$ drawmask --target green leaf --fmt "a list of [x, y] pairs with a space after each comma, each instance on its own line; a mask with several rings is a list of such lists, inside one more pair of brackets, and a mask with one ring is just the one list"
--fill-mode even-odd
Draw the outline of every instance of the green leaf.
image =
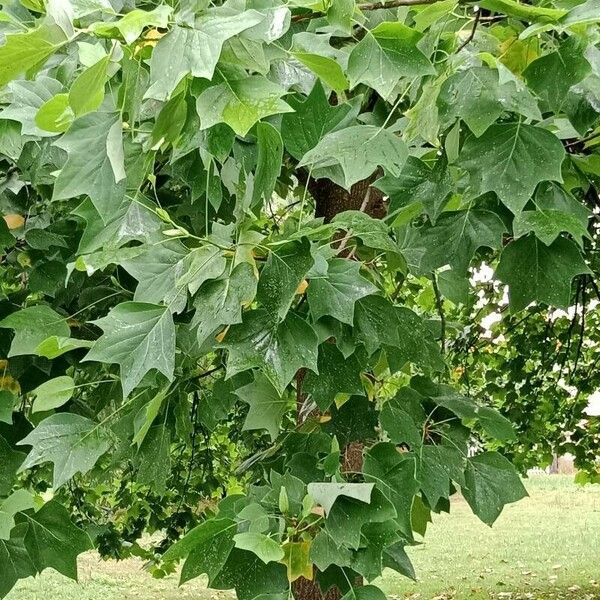
[[500, 514], [504, 506], [509, 503], [515, 502], [527, 496], [527, 492], [512, 464], [505, 458], [496, 452], [485, 452], [468, 459], [465, 474], [465, 486], [462, 490], [464, 496], [474, 513], [485, 523], [491, 526]]
[[11, 392], [7, 390], [0, 390], [0, 421], [11, 425], [13, 421], [13, 411], [15, 407], [17, 401], [17, 397]]
[[84, 360], [108, 363], [116, 363], [120, 365], [123, 396], [127, 397], [151, 369], [159, 370], [169, 381], [173, 379], [175, 351], [175, 330], [171, 314], [167, 307], [137, 302], [125, 302], [116, 306], [105, 317], [93, 322], [105, 332], [96, 342]]
[[374, 483], [376, 488], [391, 502], [395, 509], [398, 526], [401, 532], [408, 540], [412, 540], [411, 511], [414, 497], [419, 487], [415, 477], [415, 458], [403, 456], [392, 443], [378, 443], [369, 449], [365, 454], [363, 468], [366, 481]]
[[523, 208], [533, 193], [538, 182], [549, 180], [562, 181], [561, 165], [565, 155], [565, 150], [557, 137], [548, 131], [529, 125], [518, 124], [492, 124], [480, 138], [472, 136], [466, 140], [459, 157], [459, 165], [469, 172], [471, 189], [475, 196], [494, 190], [500, 199], [513, 213], [518, 214]]
[[0, 462], [0, 496], [5, 496], [9, 494], [13, 486], [15, 477], [25, 458], [25, 454], [21, 452], [14, 450], [0, 434], [0, 448], [2, 459]]
[[56, 501], [52, 500], [47, 503], [37, 512], [31, 512], [21, 513], [20, 522], [27, 523], [28, 527], [24, 537], [24, 545], [31, 561], [35, 567], [36, 571], [40, 572], [47, 568], [52, 568], [61, 574], [77, 581], [77, 556], [86, 551], [92, 549], [93, 545], [88, 534], [73, 524], [66, 509]]
[[70, 413], [60, 413], [51, 416], [41, 422], [29, 435], [19, 442], [20, 445], [32, 446], [32, 449], [21, 467], [21, 471], [46, 462], [53, 462], [54, 468], [53, 486], [56, 490], [73, 477], [78, 472], [84, 474], [93, 468], [97, 461], [110, 447], [110, 443], [106, 433], [97, 423], [79, 415]]
[[35, 354], [49, 359], [53, 359], [73, 350], [83, 348], [90, 348], [93, 344], [93, 342], [86, 340], [81, 340], [73, 338], [60, 336], [51, 336], [44, 340], [36, 347]]
[[384, 22], [368, 32], [365, 36], [352, 50], [349, 57], [348, 70], [351, 87], [355, 87], [358, 83], [363, 83], [374, 89], [385, 99], [393, 97], [395, 88], [402, 77], [413, 78], [436, 73], [434, 67], [417, 45], [422, 36], [419, 32], [398, 22]]
[[226, 261], [219, 249], [213, 246], [202, 246], [191, 251], [179, 242], [174, 241], [161, 244], [152, 244], [140, 254], [130, 259], [121, 261], [121, 265], [139, 282], [133, 299], [142, 302], [156, 303], [164, 302], [174, 314], [180, 312], [186, 307], [188, 287], [194, 294], [205, 281], [220, 277], [225, 269]]
[[586, 228], [574, 215], [557, 210], [550, 209], [548, 210], [539, 209], [532, 211], [524, 211], [516, 217], [513, 223], [513, 230], [515, 238], [517, 238], [527, 234], [533, 232], [538, 239], [549, 247], [559, 236], [563, 231], [571, 234], [580, 247], [583, 248], [583, 237], [589, 238], [589, 234]]
[[122, 127], [119, 113], [92, 113], [75, 120], [68, 131], [54, 144], [67, 152], [68, 157], [55, 182], [52, 200], [64, 200], [87, 194], [103, 220], [107, 222], [121, 204], [124, 192], [125, 167], [122, 140]]
[[36, 350], [39, 344], [51, 336], [68, 337], [71, 332], [65, 318], [46, 305], [36, 305], [13, 313], [4, 318], [0, 323], [0, 328], [12, 328], [15, 333], [8, 356], [15, 356], [29, 354], [36, 354]]
[[415, 13], [413, 17], [415, 24], [415, 29], [420, 32], [424, 31], [439, 20], [453, 11], [458, 4], [458, 0], [438, 0], [438, 1], [430, 5], [415, 7]]
[[362, 381], [360, 375], [362, 369], [359, 361], [354, 354], [347, 358], [332, 344], [325, 343], [319, 347], [318, 368], [318, 374], [308, 371], [303, 382], [303, 393], [309, 394], [321, 410], [327, 410], [338, 394], [351, 395], [364, 393]]
[[250, 304], [255, 298], [257, 286], [257, 280], [251, 265], [247, 263], [240, 263], [233, 269], [228, 277], [209, 281], [203, 284], [199, 290], [194, 300], [194, 306], [196, 310], [192, 319], [191, 326], [197, 328], [197, 336], [199, 347], [215, 331], [224, 325], [230, 325], [242, 322], [242, 308]]
[[346, 230], [354, 236], [360, 238], [365, 245], [380, 250], [398, 253], [398, 246], [391, 240], [389, 228], [382, 220], [374, 218], [359, 210], [348, 210], [339, 213], [333, 218], [332, 222], [337, 226]]
[[227, 518], [218, 518], [205, 521], [195, 527], [187, 533], [167, 550], [163, 556], [163, 560], [168, 561], [175, 561], [185, 557], [216, 536], [226, 531], [232, 532], [231, 538], [236, 526], [235, 522]]
[[229, 555], [226, 563], [213, 582], [213, 587], [217, 589], [235, 589], [238, 600], [253, 600], [260, 596], [264, 596], [280, 599], [277, 595], [288, 591], [288, 581], [286, 575], [286, 569], [282, 564], [274, 562], [265, 563], [253, 553], [234, 548]]
[[237, 534], [233, 537], [235, 544], [237, 548], [251, 552], [266, 564], [270, 562], [276, 562], [284, 558], [284, 551], [276, 541], [264, 534], [253, 532], [245, 532]]
[[510, 311], [520, 311], [535, 301], [566, 309], [571, 304], [571, 281], [577, 275], [590, 272], [577, 247], [573, 242], [564, 238], [558, 238], [548, 247], [531, 234], [510, 243], [503, 251], [496, 272], [497, 277], [509, 286]]
[[348, 89], [348, 81], [340, 64], [330, 57], [304, 52], [293, 52], [291, 55], [315, 73], [319, 79], [336, 92], [341, 93]]
[[167, 393], [167, 389], [163, 389], [153, 396], [145, 405], [140, 408], [135, 417], [134, 422], [134, 427], [135, 433], [131, 444], [137, 444], [139, 449], [159, 413]]
[[270, 203], [282, 166], [283, 154], [283, 142], [280, 134], [277, 129], [268, 123], [258, 123], [256, 128], [258, 149], [257, 166], [254, 180], [253, 203], [263, 199]]
[[431, 398], [437, 405], [442, 406], [451, 411], [459, 417], [463, 419], [479, 421], [482, 428], [493, 438], [503, 441], [515, 441], [517, 438], [513, 427], [510, 421], [496, 410], [487, 406], [479, 405], [468, 398], [455, 395], [449, 395], [447, 396], [434, 396]]
[[171, 473], [171, 434], [168, 426], [162, 423], [150, 428], [139, 448], [138, 452], [135, 458], [135, 463], [137, 467], [137, 481], [142, 484], [148, 485], [152, 491], [162, 497], [166, 492], [167, 481]]
[[26, 524], [22, 524], [13, 529], [8, 540], [0, 538], [0, 596], [3, 597], [10, 591], [18, 580], [28, 578], [37, 574], [36, 568], [29, 557], [27, 550], [24, 544], [24, 536], [28, 529]]
[[221, 522], [219, 530], [204, 538], [205, 539], [196, 540], [182, 568], [180, 582], [182, 584], [205, 573], [208, 575], [209, 586], [217, 576], [225, 564], [231, 551], [234, 547], [233, 536], [236, 530], [234, 522], [227, 519], [219, 519], [214, 522]]
[[45, 131], [55, 133], [61, 133], [67, 130], [73, 121], [74, 115], [69, 105], [69, 96], [65, 93], [61, 93], [56, 95], [42, 105], [35, 116], [35, 122], [36, 126]]
[[286, 394], [281, 395], [263, 374], [258, 374], [252, 383], [235, 390], [235, 394], [250, 407], [243, 426], [243, 430], [266, 429], [273, 441], [278, 437], [282, 418], [291, 405], [289, 398]]
[[107, 70], [110, 60], [110, 55], [107, 55], [89, 68], [80, 73], [71, 86], [68, 97], [70, 106], [76, 117], [95, 111], [99, 108], [104, 99], [104, 93], [107, 76]]
[[287, 97], [287, 102], [294, 111], [283, 115], [281, 126], [281, 134], [287, 151], [295, 158], [299, 160], [310, 150], [315, 147], [325, 134], [335, 130], [347, 127], [355, 118], [360, 108], [358, 104], [343, 103], [336, 106], [330, 105], [321, 83], [318, 79], [309, 96], [301, 102], [293, 96]]
[[4, 107], [0, 115], [0, 119], [11, 119], [21, 123], [21, 134], [26, 135], [33, 135], [42, 137], [55, 135], [51, 133], [40, 129], [35, 125], [35, 118], [39, 108], [56, 95], [60, 93], [62, 89], [61, 83], [55, 79], [41, 75], [32, 81], [24, 80], [11, 81], [6, 88], [12, 97], [12, 102]]
[[478, 208], [471, 208], [466, 210], [443, 213], [434, 226], [415, 228], [409, 231], [402, 250], [409, 264], [421, 272], [429, 272], [448, 264], [459, 273], [465, 273], [476, 251], [481, 247], [496, 249], [501, 248], [503, 236], [507, 229], [499, 215], [487, 210]]
[[529, 21], [549, 22], [553, 22], [558, 20], [568, 12], [566, 10], [527, 5], [515, 0], [484, 0], [479, 4], [483, 8], [505, 14], [512, 17]]
[[208, 88], [198, 97], [196, 107], [201, 120], [201, 129], [207, 129], [219, 123], [227, 123], [239, 136], [245, 136], [254, 125], [263, 118], [276, 114], [291, 112], [292, 108], [280, 98], [286, 93], [284, 89], [260, 75], [254, 75], [243, 79], [231, 79]]
[[556, 51], [542, 56], [531, 63], [523, 73], [528, 85], [544, 102], [546, 107], [557, 113], [561, 111], [567, 99], [567, 95], [571, 87], [583, 80], [591, 71], [591, 66], [582, 53], [585, 48], [581, 46], [575, 38], [568, 38]]
[[355, 9], [355, 0], [332, 0], [327, 11], [327, 20], [333, 27], [350, 36], [350, 34], [353, 23], [352, 21]]
[[0, 250], [4, 250], [13, 246], [14, 246], [16, 240], [11, 233], [5, 220], [2, 218], [0, 221]]
[[464, 477], [465, 457], [460, 450], [452, 446], [426, 444], [418, 451], [418, 472], [417, 476], [422, 493], [426, 498], [430, 506], [437, 506], [441, 499], [448, 499], [451, 492], [451, 481], [464, 487]]
[[381, 589], [373, 585], [364, 585], [366, 586], [354, 587], [342, 597], [342, 600], [385, 600], [386, 596]]
[[243, 31], [248, 29], [261, 22], [265, 18], [259, 12], [252, 10], [233, 15], [221, 14], [215, 9], [196, 19], [194, 26], [175, 25], [168, 34], [161, 38], [153, 51], [150, 66], [150, 87], [146, 93], [146, 97], [162, 100], [166, 100], [182, 78], [189, 74], [198, 78], [212, 79], [224, 42]]
[[409, 156], [406, 163], [399, 176], [395, 177], [387, 175], [375, 182], [375, 187], [383, 191], [390, 199], [389, 211], [390, 215], [401, 209], [414, 203], [420, 203], [434, 225], [453, 188], [453, 183], [447, 168], [447, 161], [444, 156], [436, 161], [433, 168], [429, 168], [425, 162], [413, 156]]
[[371, 502], [371, 496], [374, 484], [364, 483], [347, 483], [313, 482], [308, 484], [308, 492], [318, 505], [322, 506], [326, 515], [329, 514], [334, 504], [338, 498], [342, 496], [355, 499], [367, 504]]
[[71, 399], [75, 388], [75, 383], [72, 377], [68, 376], [61, 376], [44, 382], [32, 392], [35, 396], [32, 412], [42, 412], [52, 410], [62, 406]]
[[137, 8], [129, 12], [119, 19], [113, 22], [97, 22], [90, 25], [89, 30], [95, 35], [100, 37], [115, 38], [123, 38], [127, 44], [131, 44], [138, 39], [144, 28], [149, 27], [166, 28], [172, 11], [172, 7], [165, 5], [160, 5], [150, 11], [141, 10]]
[[352, 551], [341, 545], [336, 544], [326, 529], [321, 529], [317, 534], [314, 539], [310, 549], [310, 558], [321, 572], [325, 571], [329, 567], [333, 565], [340, 566], [350, 566], [352, 558]]
[[377, 291], [376, 287], [360, 274], [360, 264], [356, 261], [341, 259], [332, 259], [327, 264], [327, 272], [317, 274], [310, 278], [310, 283], [307, 289], [307, 298], [314, 321], [318, 321], [322, 316], [329, 315], [344, 323], [352, 325], [354, 317], [354, 307], [356, 301]]
[[570, 26], [574, 25], [589, 24], [600, 22], [600, 4], [599, 0], [587, 0], [587, 1], [577, 5], [570, 9], [568, 13], [561, 19], [561, 24]]
[[19, 75], [42, 65], [46, 59], [64, 44], [64, 37], [58, 28], [45, 25], [23, 33], [14, 33], [6, 35], [4, 43], [0, 48], [0, 87], [4, 86]]
[[533, 200], [536, 210], [526, 210], [516, 216], [513, 222], [513, 232], [516, 239], [531, 232], [546, 245], [551, 245], [562, 232], [569, 233], [582, 249], [583, 247], [583, 237], [590, 238], [587, 230], [590, 211], [574, 197], [561, 187], [553, 183], [547, 182], [538, 186]]
[[348, 190], [357, 182], [367, 178], [379, 167], [384, 167], [391, 175], [399, 175], [408, 155], [406, 145], [391, 131], [370, 125], [356, 125], [326, 134], [313, 149], [309, 150], [302, 158], [298, 166], [308, 167], [315, 179], [326, 177]]
[[419, 448], [423, 445], [423, 427], [425, 423], [425, 415], [419, 401], [415, 397], [414, 392], [408, 388], [402, 388], [395, 397], [384, 404], [380, 414], [380, 425], [394, 444], [407, 444], [412, 451]]
[[503, 106], [499, 99], [499, 79], [497, 70], [484, 67], [470, 67], [451, 76], [442, 84], [438, 98], [438, 104], [441, 119], [447, 123], [451, 123], [456, 117], [460, 117], [467, 125], [474, 135], [478, 137], [484, 133], [488, 127], [494, 123], [503, 112]]
[[379, 296], [369, 296], [358, 301], [355, 308], [354, 333], [358, 342], [364, 344], [367, 353], [371, 356], [381, 345], [396, 346], [400, 344], [397, 314], [393, 306], [386, 298]]
[[10, 540], [10, 533], [15, 524], [14, 517], [19, 512], [34, 508], [34, 499], [31, 493], [24, 489], [18, 489], [9, 496], [0, 502], [0, 547], [3, 540]]
[[277, 323], [269, 314], [262, 310], [255, 310], [246, 314], [242, 324], [232, 326], [220, 346], [228, 351], [227, 374], [228, 378], [242, 371], [257, 368], [263, 372], [281, 395], [298, 370], [303, 367], [317, 371], [317, 350], [318, 340], [315, 332], [308, 323], [293, 313], [289, 313], [283, 322]]
[[336, 544], [345, 546], [356, 549], [360, 546], [361, 530], [366, 523], [380, 523], [395, 518], [396, 512], [391, 502], [378, 489], [374, 489], [371, 494], [371, 502], [367, 504], [359, 500], [342, 496], [334, 503], [325, 521], [326, 530]]
[[298, 288], [312, 266], [314, 262], [311, 252], [311, 244], [306, 238], [301, 241], [288, 243], [276, 251], [269, 254], [266, 264], [261, 272], [258, 284], [257, 299], [269, 314], [276, 315], [280, 320], [284, 319], [289, 310]]

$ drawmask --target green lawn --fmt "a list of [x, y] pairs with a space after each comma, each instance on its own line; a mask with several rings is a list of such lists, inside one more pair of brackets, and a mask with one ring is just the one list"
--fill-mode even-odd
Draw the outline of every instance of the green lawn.
[[[531, 497], [506, 509], [492, 529], [480, 523], [470, 512], [463, 500], [456, 500], [451, 515], [437, 516], [422, 545], [408, 549], [421, 581], [413, 583], [389, 571], [381, 583], [389, 597], [416, 600], [484, 599], [513, 600], [585, 600], [600, 599], [600, 486], [580, 488], [572, 483], [572, 475], [530, 478], [526, 483]], [[217, 600], [230, 597], [228, 593], [205, 590], [201, 581], [178, 588], [175, 577], [155, 581], [141, 569], [141, 564], [130, 560], [125, 563], [104, 563], [91, 554], [81, 558], [80, 583], [76, 584], [48, 571], [38, 578], [24, 581], [8, 595], [7, 600], [186, 600], [190, 599]]]

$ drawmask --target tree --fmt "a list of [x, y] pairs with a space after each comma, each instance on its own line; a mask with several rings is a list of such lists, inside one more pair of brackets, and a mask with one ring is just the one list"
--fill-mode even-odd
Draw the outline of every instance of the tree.
[[[183, 560], [182, 582], [207, 573], [210, 587], [235, 590], [240, 600], [261, 596], [373, 600], [383, 593], [370, 583], [387, 567], [415, 576], [405, 549], [424, 533], [432, 513], [450, 510], [450, 496], [460, 490], [477, 516], [491, 525], [506, 505], [526, 495], [516, 469], [499, 449], [516, 459], [523, 429], [515, 410], [478, 384], [473, 390], [456, 368], [462, 330], [473, 320], [472, 274], [485, 260], [508, 290], [510, 318], [578, 304], [596, 283], [600, 61], [597, 1], [521, 4], [513, 0], [485, 0], [476, 6], [454, 0], [403, 0], [358, 4], [351, 0], [283, 4], [276, 0], [156, 4], [114, 0], [6, 3], [1, 14], [0, 78], [1, 242], [0, 351], [3, 355], [0, 401], [0, 597], [19, 580], [49, 568], [76, 578], [76, 556], [94, 546], [106, 556], [145, 555], [159, 576]], [[134, 543], [142, 533], [161, 530], [164, 539], [148, 552]], [[470, 369], [489, 372], [489, 362], [469, 353]], [[519, 436], [495, 404], [517, 423]], [[529, 328], [521, 343], [529, 353]]]

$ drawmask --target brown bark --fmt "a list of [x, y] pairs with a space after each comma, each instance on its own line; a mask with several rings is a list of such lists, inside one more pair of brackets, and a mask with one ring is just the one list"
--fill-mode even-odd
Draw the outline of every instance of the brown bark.
[[[375, 218], [382, 218], [386, 213], [386, 207], [382, 192], [370, 185], [382, 175], [378, 171], [370, 177], [357, 183], [348, 192], [328, 179], [312, 180], [308, 181], [308, 189], [315, 201], [315, 217], [324, 217], [325, 222], [330, 222], [338, 213], [348, 210], [361, 210]], [[330, 588], [326, 593], [322, 592], [317, 582], [308, 580], [302, 577], [293, 583], [292, 589], [295, 600], [340, 600], [342, 594], [337, 587]], [[353, 442], [344, 448], [342, 462], [342, 472], [358, 472], [362, 470], [364, 445], [359, 442]], [[307, 370], [301, 369], [296, 376], [297, 423], [302, 424], [312, 413], [306, 414], [303, 409], [307, 397], [302, 391], [302, 384]], [[362, 579], [355, 581], [353, 585], [362, 585]]]
[[375, 181], [382, 175], [378, 170], [372, 176], [353, 185], [349, 192], [329, 179], [309, 180], [308, 189], [315, 201], [316, 205], [315, 217], [324, 217], [325, 222], [329, 222], [339, 213], [348, 210], [362, 210], [367, 214], [375, 218], [382, 218], [387, 213], [382, 191], [370, 186]]

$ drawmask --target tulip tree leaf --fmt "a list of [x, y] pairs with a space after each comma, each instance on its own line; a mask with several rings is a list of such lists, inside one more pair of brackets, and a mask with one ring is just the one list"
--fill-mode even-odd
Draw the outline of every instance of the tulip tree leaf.
[[188, 74], [197, 77], [212, 79], [224, 42], [230, 38], [262, 21], [264, 16], [253, 10], [231, 15], [219, 15], [217, 11], [212, 12], [197, 20], [193, 27], [176, 24], [171, 31], [160, 40], [152, 54], [150, 74], [151, 87], [145, 95], [160, 100], [166, 100], [182, 78]]
[[86, 356], [85, 360], [113, 363], [119, 363], [121, 370], [121, 381], [124, 397], [128, 395], [151, 369], [156, 369], [169, 379], [172, 379], [174, 368], [175, 330], [170, 312], [167, 307], [138, 302], [125, 302], [112, 309], [107, 316], [95, 322], [104, 332]]
[[90, 113], [75, 120], [69, 130], [55, 144], [67, 152], [68, 158], [57, 178], [54, 188], [53, 200], [62, 200], [84, 195], [88, 195], [105, 222], [120, 205], [123, 200], [125, 171], [120, 117], [118, 113]]
[[51, 410], [60, 407], [70, 400], [73, 394], [75, 383], [71, 376], [62, 376], [47, 381], [36, 388], [33, 392], [36, 397], [33, 406], [33, 412], [39, 412]]
[[28, 512], [22, 514], [21, 522], [27, 523], [27, 531], [24, 536], [24, 544], [29, 557], [37, 572], [40, 572], [47, 568], [53, 568], [64, 576], [77, 580], [77, 556], [93, 547], [90, 537], [86, 532], [73, 524], [67, 511], [60, 503], [52, 500], [43, 506], [39, 511], [34, 513]]
[[242, 323], [242, 308], [251, 303], [256, 294], [257, 280], [252, 268], [248, 263], [239, 263], [227, 277], [206, 282], [200, 288], [195, 298], [195, 305], [196, 311], [192, 320], [192, 326], [197, 326], [198, 343], [202, 344], [212, 332], [221, 326]]
[[542, 181], [562, 181], [561, 165], [566, 153], [561, 143], [555, 135], [545, 129], [519, 123], [513, 124], [496, 124], [490, 127], [479, 138], [472, 136], [466, 140], [459, 157], [459, 164], [469, 172], [472, 191], [478, 195], [493, 190], [500, 199], [513, 213], [518, 214], [523, 208], [534, 192], [536, 184]]
[[325, 315], [329, 315], [344, 323], [352, 325], [354, 316], [354, 306], [356, 301], [375, 292], [377, 288], [360, 274], [360, 265], [354, 261], [339, 259], [332, 259], [327, 266], [327, 272], [312, 277], [307, 291], [308, 301], [313, 317], [316, 321]]
[[70, 333], [70, 329], [65, 319], [48, 306], [43, 304], [29, 307], [13, 313], [3, 319], [0, 323], [0, 328], [9, 328], [14, 330], [15, 336], [12, 342], [9, 356], [28, 354], [35, 354], [39, 344], [51, 336], [68, 337]]
[[462, 491], [465, 498], [476, 515], [485, 523], [491, 526], [500, 514], [506, 504], [518, 501], [528, 495], [516, 471], [509, 461], [497, 452], [485, 452], [468, 459], [465, 474], [465, 486]]
[[96, 423], [82, 416], [70, 413], [61, 413], [50, 416], [40, 423], [20, 444], [33, 447], [20, 469], [22, 470], [47, 462], [52, 462], [54, 466], [53, 487], [58, 488], [68, 481], [77, 473], [87, 473], [95, 465], [97, 461], [110, 447], [109, 439], [105, 431]]
[[261, 309], [246, 314], [241, 324], [232, 326], [220, 346], [228, 350], [227, 376], [230, 377], [242, 371], [257, 368], [261, 370], [279, 393], [282, 393], [299, 369], [305, 367], [313, 371], [317, 371], [317, 336], [310, 325], [293, 313], [289, 313], [283, 322], [278, 323], [266, 312]]
[[407, 158], [407, 149], [403, 142], [394, 134], [388, 130], [369, 125], [357, 125], [328, 133], [319, 142], [317, 146], [308, 151], [301, 160], [300, 165], [308, 167], [316, 179], [325, 175], [346, 189], [350, 189], [353, 184], [370, 176], [379, 166], [383, 167], [392, 174], [398, 175]]
[[264, 375], [259, 374], [252, 383], [237, 389], [235, 393], [242, 400], [247, 403], [250, 407], [243, 426], [243, 430], [266, 429], [273, 440], [279, 435], [281, 421], [284, 414], [290, 407], [290, 402], [287, 395], [281, 396]]
[[283, 115], [281, 132], [286, 150], [295, 158], [299, 160], [310, 150], [315, 147], [324, 136], [329, 132], [337, 129], [341, 129], [350, 124], [355, 116], [355, 108], [349, 103], [332, 106], [328, 101], [321, 82], [317, 80], [306, 100], [300, 101], [291, 95], [286, 101], [295, 111]]
[[576, 275], [589, 273], [589, 268], [585, 263], [577, 246], [571, 241], [564, 238], [558, 238], [549, 247], [531, 234], [512, 242], [503, 250], [496, 274], [499, 279], [508, 285], [511, 310], [516, 311], [523, 309], [532, 302], [536, 301], [564, 308], [568, 308], [571, 298], [571, 282]]
[[351, 86], [355, 86], [359, 83], [364, 83], [376, 90], [386, 99], [390, 97], [401, 77], [413, 77], [427, 75], [434, 73], [434, 68], [428, 59], [417, 46], [417, 42], [421, 39], [422, 34], [400, 23], [383, 22], [368, 32], [362, 40], [353, 48], [349, 58], [348, 69]]
[[223, 83], [210, 87], [199, 96], [197, 102], [197, 111], [200, 116], [202, 129], [207, 129], [219, 123], [227, 123], [238, 135], [245, 136], [256, 123], [262, 119], [271, 115], [289, 112], [293, 110], [280, 98], [286, 93], [284, 89], [259, 74], [245, 79], [227, 80]]

